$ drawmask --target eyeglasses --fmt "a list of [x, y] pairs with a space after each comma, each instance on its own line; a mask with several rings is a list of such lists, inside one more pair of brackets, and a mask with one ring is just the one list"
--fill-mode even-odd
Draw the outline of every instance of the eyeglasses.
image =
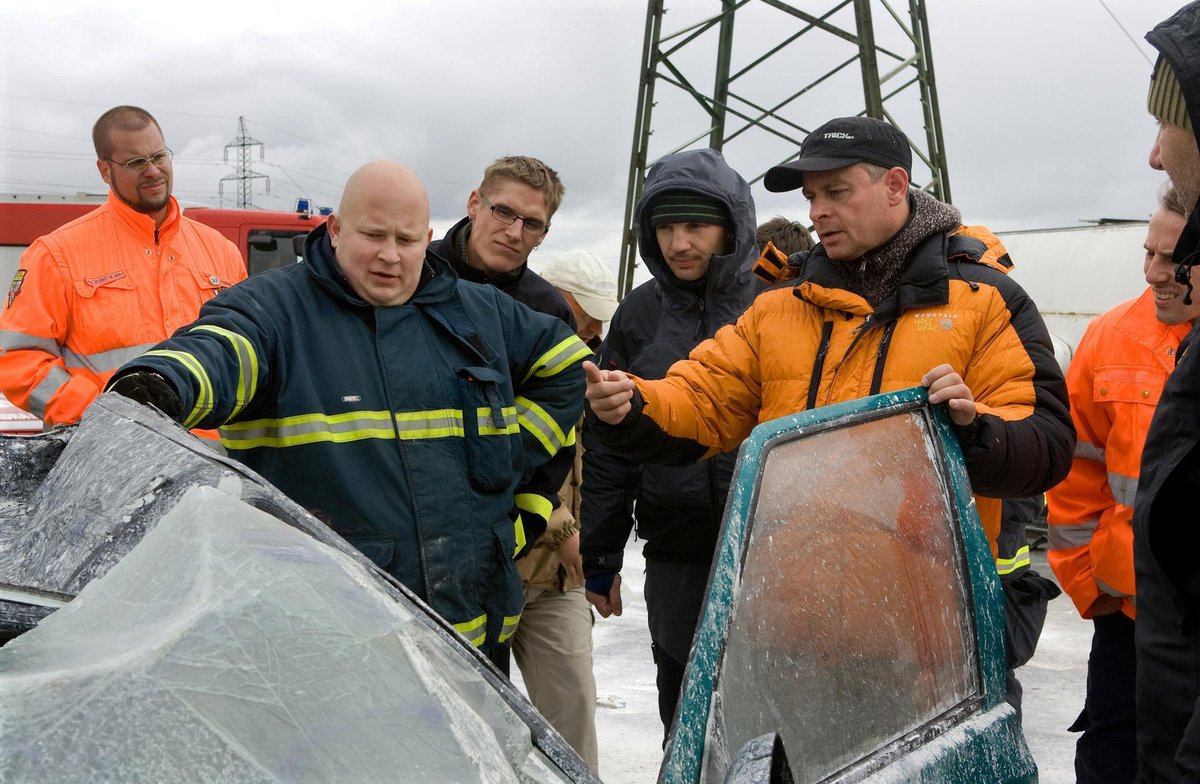
[[549, 225], [537, 219], [521, 216], [506, 206], [493, 204], [486, 196], [480, 193], [480, 198], [487, 206], [494, 218], [506, 225], [511, 225], [518, 220], [522, 220], [522, 230], [531, 237], [540, 238], [547, 234], [549, 230]]
[[123, 163], [110, 158], [106, 159], [112, 163], [119, 165], [127, 171], [137, 173], [141, 173], [147, 170], [152, 163], [157, 168], [163, 168], [167, 163], [171, 161], [173, 154], [171, 150], [167, 148], [156, 153], [148, 158], [144, 157], [140, 157], [128, 160]]

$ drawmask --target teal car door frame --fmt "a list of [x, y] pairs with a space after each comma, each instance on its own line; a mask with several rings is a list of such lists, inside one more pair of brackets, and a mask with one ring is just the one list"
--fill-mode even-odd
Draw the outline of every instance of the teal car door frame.
[[742, 745], [763, 734], [780, 733], [797, 781], [1033, 782], [1038, 776], [1014, 710], [1004, 701], [1005, 661], [1003, 599], [991, 552], [976, 513], [962, 454], [944, 410], [928, 407], [924, 388], [914, 388], [805, 412], [758, 425], [741, 448], [704, 607], [685, 678], [684, 693], [658, 780], [671, 784], [723, 781]]

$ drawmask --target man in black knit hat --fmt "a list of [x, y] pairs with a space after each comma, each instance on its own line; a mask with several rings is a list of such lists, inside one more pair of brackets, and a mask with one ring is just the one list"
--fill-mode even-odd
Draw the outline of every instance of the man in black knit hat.
[[[751, 268], [757, 257], [755, 212], [748, 183], [715, 150], [701, 149], [666, 156], [651, 167], [636, 214], [639, 250], [654, 278], [631, 291], [618, 308], [596, 359], [601, 367], [630, 371], [647, 378], [661, 378], [675, 361], [685, 358], [694, 346], [734, 320], [753, 299], [756, 283]], [[589, 599], [603, 617], [621, 613], [620, 573], [624, 547], [636, 520], [638, 535], [645, 540], [646, 572], [645, 591], [659, 699], [659, 714], [667, 731], [675, 714], [684, 671], [706, 587], [736, 452], [732, 450], [693, 465], [678, 467], [636, 464], [621, 454], [592, 444], [585, 433], [581, 544]]]

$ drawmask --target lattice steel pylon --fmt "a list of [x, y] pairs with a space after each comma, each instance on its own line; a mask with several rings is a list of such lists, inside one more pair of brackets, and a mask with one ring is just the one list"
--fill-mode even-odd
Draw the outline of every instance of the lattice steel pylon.
[[250, 149], [258, 146], [261, 160], [265, 157], [265, 146], [248, 135], [244, 116], [240, 116], [238, 134], [233, 142], [225, 146], [224, 160], [228, 164], [231, 148], [235, 149], [237, 158], [234, 173], [221, 178], [219, 185], [219, 196], [222, 200], [225, 181], [236, 181], [238, 189], [236, 206], [240, 209], [252, 209], [252, 189], [253, 179], [266, 179], [266, 193], [270, 192], [270, 176], [253, 171], [250, 164]]
[[[668, 0], [649, 0], [622, 241], [619, 282], [622, 296], [631, 289], [638, 256], [633, 215], [649, 165], [661, 156], [703, 144], [723, 152], [731, 165], [756, 185], [769, 167], [794, 158], [804, 137], [815, 127], [834, 117], [864, 115], [887, 120], [905, 132], [913, 147], [913, 183], [947, 202], [951, 197], [924, 0], [909, 0], [902, 14], [887, 0], [842, 0], [818, 15], [811, 11], [816, 2], [803, 3], [807, 10], [781, 0], [720, 0], [672, 3], [683, 23], [674, 33], [663, 32]], [[754, 189], [761, 220], [764, 190]], [[695, 86], [712, 77], [711, 92]], [[876, 26], [876, 9], [886, 12]]]

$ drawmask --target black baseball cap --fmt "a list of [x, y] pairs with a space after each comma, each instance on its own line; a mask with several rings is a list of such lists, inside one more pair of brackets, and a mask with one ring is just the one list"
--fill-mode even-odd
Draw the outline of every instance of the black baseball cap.
[[767, 191], [783, 192], [802, 187], [803, 173], [807, 171], [830, 171], [860, 162], [868, 162], [888, 168], [901, 167], [911, 175], [912, 156], [908, 140], [902, 132], [884, 121], [866, 117], [845, 117], [832, 120], [812, 131], [803, 141], [797, 160], [770, 168], [763, 179]]

